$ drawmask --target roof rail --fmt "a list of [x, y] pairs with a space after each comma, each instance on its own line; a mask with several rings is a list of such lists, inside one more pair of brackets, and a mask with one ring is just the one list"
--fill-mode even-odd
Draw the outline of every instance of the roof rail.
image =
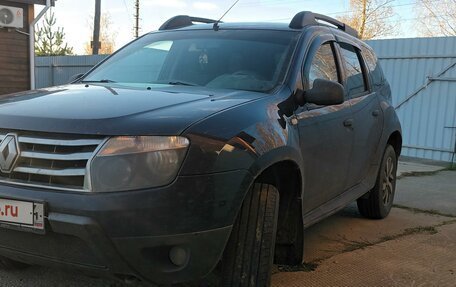
[[328, 16], [315, 13], [308, 11], [304, 11], [295, 15], [289, 25], [290, 28], [295, 29], [301, 29], [305, 26], [312, 25], [321, 25], [320, 21], [325, 22], [329, 24], [337, 27], [338, 29], [343, 31], [354, 37], [358, 38], [358, 32], [354, 29], [346, 24]]
[[186, 15], [181, 15], [173, 17], [165, 22], [159, 29], [160, 30], [169, 30], [176, 29], [193, 25], [195, 23], [193, 22], [202, 23], [215, 23], [218, 21], [217, 20], [202, 18], [197, 17], [193, 17]]

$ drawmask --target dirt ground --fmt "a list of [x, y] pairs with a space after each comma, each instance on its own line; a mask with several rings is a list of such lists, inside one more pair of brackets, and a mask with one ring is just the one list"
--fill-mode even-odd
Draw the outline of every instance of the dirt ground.
[[[389, 217], [384, 220], [370, 220], [360, 217], [355, 204], [306, 230], [305, 239], [306, 263], [298, 267], [288, 268], [275, 266], [272, 281], [272, 286], [386, 286], [456, 286], [456, 171], [444, 171], [406, 174], [398, 181], [395, 205]], [[99, 278], [93, 278], [79, 274], [41, 267], [32, 267], [23, 271], [8, 272], [0, 271], [0, 286], [124, 286], [118, 283]]]

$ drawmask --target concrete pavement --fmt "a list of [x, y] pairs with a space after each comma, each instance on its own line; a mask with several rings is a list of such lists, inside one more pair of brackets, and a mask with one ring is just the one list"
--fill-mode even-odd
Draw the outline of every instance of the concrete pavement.
[[278, 287], [309, 286], [446, 286], [451, 287], [456, 286], [456, 171], [443, 170], [442, 166], [432, 166], [404, 162], [399, 165], [398, 174], [401, 178], [397, 183], [395, 206], [388, 218], [381, 220], [370, 220], [362, 218], [357, 211], [356, 204], [352, 204], [341, 212], [309, 228], [305, 233], [306, 264], [298, 268], [280, 268], [273, 277], [272, 286]]
[[415, 234], [407, 235], [390, 240], [382, 241], [376, 244], [344, 253], [341, 253], [321, 262], [314, 272], [283, 272], [275, 274], [273, 278], [273, 286], [279, 287], [308, 286], [417, 286], [446, 286], [450, 287], [456, 285], [456, 255], [454, 251], [456, 247], [456, 222], [439, 227], [434, 230], [424, 230]]
[[431, 211], [445, 215], [456, 216], [456, 171], [441, 171], [432, 176], [410, 177], [405, 177], [397, 182], [397, 188], [398, 192], [395, 198], [395, 204], [397, 205]]
[[446, 169], [446, 167], [445, 166], [429, 164], [425, 164], [417, 162], [409, 161], [399, 161], [398, 165], [398, 169], [397, 172], [398, 178], [402, 178], [406, 176], [412, 176], [431, 175], [439, 171]]

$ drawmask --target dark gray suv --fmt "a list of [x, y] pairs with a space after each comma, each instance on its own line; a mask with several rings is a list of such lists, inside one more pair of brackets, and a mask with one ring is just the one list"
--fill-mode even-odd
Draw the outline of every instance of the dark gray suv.
[[337, 20], [309, 12], [300, 12], [289, 24], [227, 23], [207, 19], [179, 16], [170, 19], [156, 32], [147, 34], [120, 50], [72, 84], [0, 97], [0, 267], [14, 268], [37, 264], [78, 269], [131, 282], [137, 280], [159, 285], [199, 280], [210, 275], [222, 286], [268, 286], [270, 281], [270, 268], [273, 263], [293, 265], [303, 263], [303, 236], [306, 228], [356, 200], [362, 216], [378, 219], [387, 217], [394, 199], [397, 162], [402, 147], [401, 127], [391, 102], [391, 92], [373, 50], [357, 38], [354, 30]]

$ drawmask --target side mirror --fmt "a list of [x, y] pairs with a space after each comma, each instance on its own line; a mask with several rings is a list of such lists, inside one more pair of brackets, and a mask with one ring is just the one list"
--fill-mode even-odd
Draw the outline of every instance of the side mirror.
[[81, 74], [76, 74], [70, 77], [69, 79], [69, 83], [74, 83], [81, 79], [84, 75], [83, 73], [79, 73]]
[[315, 79], [313, 83], [313, 87], [309, 90], [304, 93], [304, 101], [306, 102], [325, 106], [342, 104], [344, 101], [344, 87], [340, 84], [336, 82], [328, 80], [322, 79]]

